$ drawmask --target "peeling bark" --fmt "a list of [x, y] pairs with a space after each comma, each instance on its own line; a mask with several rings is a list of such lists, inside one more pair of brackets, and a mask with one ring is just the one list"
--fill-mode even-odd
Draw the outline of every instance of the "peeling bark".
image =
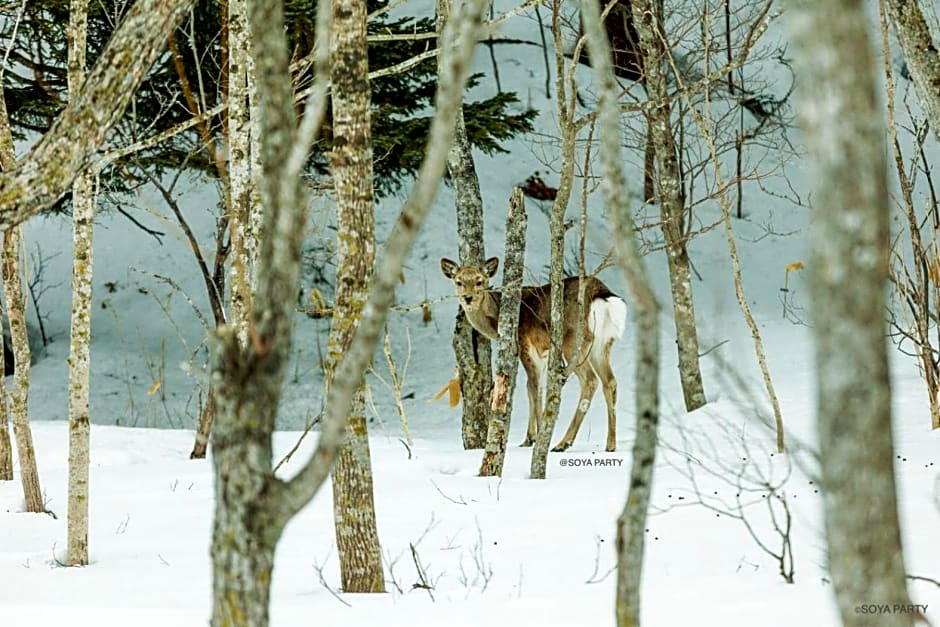
[[484, 455], [479, 472], [480, 476], [501, 476], [506, 452], [513, 394], [519, 361], [518, 331], [523, 277], [527, 220], [524, 197], [520, 188], [516, 187], [512, 193], [506, 221], [506, 240], [497, 329], [498, 336], [495, 381], [490, 408], [492, 416], [489, 422]]

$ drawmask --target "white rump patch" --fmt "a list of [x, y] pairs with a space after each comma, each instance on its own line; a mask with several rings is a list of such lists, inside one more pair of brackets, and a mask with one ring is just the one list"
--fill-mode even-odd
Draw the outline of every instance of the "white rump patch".
[[595, 299], [592, 303], [589, 314], [589, 326], [595, 338], [595, 343], [600, 346], [605, 345], [608, 340], [616, 340], [622, 337], [626, 322], [626, 303], [622, 298], [615, 296]]

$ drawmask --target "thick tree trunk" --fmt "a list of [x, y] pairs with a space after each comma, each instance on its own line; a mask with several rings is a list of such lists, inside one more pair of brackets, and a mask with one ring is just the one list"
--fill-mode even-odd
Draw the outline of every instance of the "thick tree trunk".
[[[90, 435], [89, 387], [93, 261], [93, 225], [95, 209], [95, 176], [89, 172], [84, 172], [75, 179], [72, 198], [73, 216], [73, 258], [69, 369], [69, 462], [67, 534], [67, 565], [88, 565], [88, 520]], [[70, 14], [68, 76], [70, 98], [77, 96], [84, 79], [88, 0], [72, 0]]]
[[859, 0], [805, 0], [793, 3], [787, 15], [794, 35], [796, 70], [803, 79], [800, 112], [809, 149], [813, 188], [814, 222], [811, 232], [811, 292], [813, 304], [819, 443], [830, 574], [844, 626], [912, 625], [915, 617], [909, 614], [873, 615], [854, 612], [856, 605], [878, 599], [880, 603], [909, 605], [896, 503], [885, 319], [885, 285], [888, 275], [889, 228], [883, 116], [874, 81], [874, 68], [864, 4]]
[[904, 54], [905, 61], [914, 83], [916, 92], [935, 136], [940, 142], [940, 48], [933, 40], [927, 23], [917, 0], [883, 0], [887, 6]]
[[632, 5], [635, 26], [640, 37], [648, 97], [652, 105], [648, 111], [649, 139], [652, 143], [656, 159], [656, 178], [662, 226], [668, 263], [679, 360], [679, 371], [686, 410], [692, 411], [701, 407], [706, 403], [699, 363], [699, 349], [685, 227], [685, 199], [680, 177], [675, 139], [672, 129], [668, 85], [662, 66], [665, 54], [660, 3], [655, 0], [633, 0]]
[[[220, 326], [211, 345], [212, 380], [209, 385], [214, 389], [216, 416], [211, 438], [216, 500], [212, 546], [213, 578], [213, 626], [266, 627], [274, 549], [286, 522], [294, 512], [280, 496], [282, 484], [273, 476], [271, 441], [291, 340], [293, 305], [300, 274], [300, 252], [306, 224], [305, 204], [292, 152], [296, 128], [282, 4], [279, 0], [255, 0], [249, 4], [249, 20], [260, 82], [265, 176], [262, 180], [262, 195], [266, 209], [266, 225], [255, 306], [251, 319], [252, 337], [248, 344], [240, 344], [235, 329]], [[323, 41], [322, 20], [318, 20], [321, 45]]]
[[[367, 8], [365, 0], [333, 0], [331, 27], [331, 74], [334, 148], [331, 157], [331, 169], [337, 201], [338, 247], [336, 294], [328, 348], [327, 386], [332, 385], [335, 367], [349, 346], [368, 297], [375, 259], [375, 230], [370, 111], [371, 92], [368, 77], [368, 59], [366, 35]], [[363, 391], [362, 386], [355, 395], [348, 417], [347, 436], [333, 471], [334, 517], [343, 591], [348, 592], [384, 592], [384, 580], [375, 515], [370, 454]]]
[[[453, 130], [453, 118], [466, 79], [470, 57], [479, 33], [483, 1], [468, 2], [455, 48], [447, 51], [448, 71], [442, 76], [425, 159], [419, 171], [414, 189], [386, 243], [386, 262], [379, 269], [361, 325], [340, 365], [326, 402], [325, 416], [316, 452], [295, 477], [284, 483], [271, 474], [270, 439], [291, 340], [291, 328], [305, 218], [298, 177], [310, 145], [291, 146], [295, 129], [282, 8], [278, 0], [256, 0], [250, 4], [250, 18], [259, 85], [264, 169], [261, 190], [265, 214], [251, 342], [243, 348], [232, 330], [221, 328], [212, 344], [212, 369], [219, 411], [212, 439], [216, 493], [215, 527], [213, 533], [213, 625], [243, 625], [266, 627], [272, 551], [285, 523], [310, 501], [325, 481], [342, 441], [352, 400], [371, 358], [407, 253], [438, 188]], [[324, 51], [329, 14], [326, 1], [318, 6], [318, 49]], [[312, 92], [319, 97], [308, 111], [314, 121], [324, 113], [325, 81], [319, 78]], [[320, 54], [316, 61], [316, 77], [328, 77], [328, 61]]]
[[593, 0], [581, 0], [584, 31], [593, 64], [599, 100], [599, 114], [600, 160], [605, 197], [613, 219], [617, 252], [636, 307], [637, 337], [635, 380], [636, 434], [632, 455], [629, 490], [626, 502], [617, 522], [617, 579], [615, 613], [618, 627], [638, 627], [645, 532], [657, 442], [658, 418], [659, 326], [658, 319], [659, 307], [649, 283], [636, 240], [630, 200], [621, 164], [620, 149], [620, 115], [617, 102], [619, 91], [610, 59], [609, 43], [604, 35], [598, 4]]
[[[462, 436], [464, 449], [477, 449], [486, 446], [488, 425], [495, 417], [490, 407], [493, 380], [491, 364], [492, 349], [489, 341], [474, 330], [458, 307], [453, 342], [461, 388], [462, 406]], [[482, 266], [485, 258], [484, 241], [484, 214], [479, 182], [461, 107], [456, 114], [454, 140], [448, 155], [448, 170], [454, 190], [456, 209], [459, 258], [461, 264]], [[437, 0], [437, 20], [438, 32], [442, 31], [449, 14], [451, 0]]]
[[523, 277], [527, 220], [524, 197], [521, 188], [515, 187], [512, 193], [506, 223], [506, 237], [505, 254], [497, 330], [498, 334], [495, 382], [490, 407], [492, 414], [488, 429], [485, 450], [479, 474], [483, 476], [501, 476], [505, 457], [515, 383], [519, 361], [518, 331]]

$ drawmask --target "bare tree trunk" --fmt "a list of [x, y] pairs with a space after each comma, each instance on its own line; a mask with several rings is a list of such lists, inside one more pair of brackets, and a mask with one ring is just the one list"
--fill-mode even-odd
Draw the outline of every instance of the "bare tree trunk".
[[15, 360], [15, 372], [10, 394], [14, 433], [16, 441], [27, 512], [45, 512], [28, 416], [28, 402], [31, 355], [26, 325], [23, 280], [19, 265], [22, 235], [20, 225], [6, 230], [3, 239], [2, 266], [3, 284]]
[[803, 87], [799, 110], [807, 139], [813, 183], [814, 222], [811, 232], [811, 292], [813, 304], [819, 442], [830, 574], [844, 626], [912, 625], [915, 617], [909, 614], [873, 615], [855, 613], [856, 605], [875, 599], [888, 604], [911, 604], [906, 587], [895, 492], [889, 382], [885, 325], [885, 283], [888, 276], [889, 229], [883, 116], [874, 82], [874, 66], [863, 3], [858, 0], [805, 0], [793, 3], [787, 13], [795, 41], [794, 56]]
[[[335, 367], [349, 346], [368, 296], [374, 268], [375, 250], [375, 212], [372, 179], [372, 156], [370, 110], [371, 93], [368, 75], [368, 56], [366, 36], [367, 9], [365, 0], [333, 0], [331, 27], [331, 74], [334, 147], [330, 167], [337, 199], [338, 249], [336, 292], [328, 349], [326, 386], [332, 385]], [[375, 514], [371, 462], [362, 383], [350, 408], [346, 438], [333, 471], [334, 518], [343, 591], [348, 592], [384, 592], [384, 579]]]
[[[458, 308], [453, 343], [461, 389], [462, 411], [461, 433], [465, 450], [483, 448], [488, 441], [488, 425], [496, 418], [490, 407], [490, 398], [493, 387], [493, 378], [491, 365], [492, 351], [489, 340], [474, 330], [466, 319], [462, 309]], [[484, 241], [484, 214], [479, 182], [465, 126], [462, 106], [455, 117], [455, 137], [448, 156], [448, 170], [454, 190], [456, 207], [459, 260], [462, 265], [482, 266], [485, 258]], [[437, 29], [441, 33], [449, 15], [451, 0], [437, 0]]]
[[[72, 197], [73, 217], [73, 258], [69, 369], [69, 464], [67, 534], [67, 551], [66, 564], [73, 565], [88, 565], [88, 500], [90, 431], [89, 386], [93, 260], [93, 225], [95, 209], [95, 176], [88, 171], [75, 178]], [[70, 12], [68, 63], [69, 98], [77, 97], [84, 79], [88, 0], [72, 0]]]
[[213, 534], [213, 626], [234, 625], [266, 627], [273, 549], [286, 522], [311, 500], [325, 481], [345, 434], [350, 406], [372, 356], [406, 255], [437, 191], [453, 132], [453, 119], [468, 72], [469, 59], [479, 34], [483, 0], [464, 4], [458, 37], [454, 28], [446, 29], [444, 41], [458, 40], [458, 46], [444, 51], [449, 59], [439, 87], [426, 155], [411, 193], [385, 245], [385, 263], [380, 266], [359, 328], [337, 370], [328, 396], [317, 449], [304, 467], [289, 481], [278, 480], [271, 471], [271, 434], [290, 344], [295, 290], [298, 282], [304, 217], [299, 175], [319, 120], [323, 114], [329, 65], [324, 55], [330, 12], [329, 1], [318, 2], [316, 77], [297, 145], [292, 146], [294, 122], [281, 3], [276, 0], [256, 0], [249, 5], [260, 98], [264, 175], [261, 187], [265, 215], [251, 341], [243, 348], [232, 331], [222, 327], [212, 345], [212, 363], [219, 410], [212, 438], [216, 496], [215, 524]]
[[644, 555], [644, 540], [657, 442], [658, 419], [659, 327], [658, 319], [659, 307], [649, 283], [636, 239], [629, 198], [620, 155], [620, 115], [617, 101], [619, 89], [614, 76], [609, 43], [605, 35], [598, 5], [592, 0], [582, 0], [581, 7], [584, 31], [597, 85], [598, 94], [601, 179], [614, 227], [617, 252], [637, 310], [637, 337], [635, 381], [636, 433], [632, 455], [629, 491], [623, 510], [617, 521], [617, 580], [615, 612], [618, 627], [639, 627], [640, 585]]
[[665, 52], [660, 3], [655, 0], [633, 0], [632, 5], [635, 26], [640, 38], [648, 98], [652, 104], [647, 113], [650, 132], [656, 158], [657, 184], [662, 226], [669, 269], [679, 362], [679, 370], [686, 410], [692, 411], [701, 407], [706, 403], [699, 363], [699, 350], [685, 228], [685, 200], [679, 172], [678, 155], [671, 124], [670, 103], [667, 80], [662, 67]]
[[500, 294], [495, 382], [490, 407], [492, 414], [489, 424], [485, 450], [479, 476], [501, 476], [505, 457], [514, 389], [519, 360], [518, 332], [523, 276], [527, 220], [524, 197], [521, 188], [515, 187], [512, 193], [506, 223], [506, 239], [502, 286]]
[[[13, 470], [12, 447], [9, 426], [9, 410], [7, 399], [5, 376], [0, 376], [0, 481], [10, 481], [14, 479]], [[2, 307], [0, 307], [0, 341], [2, 341], [3, 329], [3, 314]], [[0, 105], [2, 105], [2, 97], [0, 97]], [[3, 350], [4, 354], [3, 360], [7, 359]]]
[[230, 232], [230, 311], [229, 322], [235, 328], [241, 342], [245, 343], [248, 339], [247, 321], [252, 299], [250, 275], [250, 242], [251, 232], [249, 224], [251, 197], [251, 180], [249, 146], [250, 124], [248, 101], [248, 64], [250, 40], [248, 30], [246, 0], [228, 0], [228, 75], [227, 86], [228, 156]]
[[935, 136], [940, 142], [940, 51], [937, 44], [932, 40], [929, 28], [917, 0], [881, 0], [887, 6], [904, 54], [904, 57], [914, 83], [916, 92]]
[[[253, 299], [252, 270], [256, 247], [255, 234], [251, 227], [252, 214], [258, 211], [254, 206], [256, 200], [250, 162], [250, 140], [251, 124], [248, 100], [249, 88], [250, 42], [246, 0], [228, 0], [226, 19], [228, 38], [228, 69], [226, 82], [228, 166], [223, 173], [228, 175], [227, 189], [230, 268], [229, 316], [228, 321], [236, 330], [240, 343], [248, 342], [248, 321]], [[204, 459], [215, 414], [215, 394], [210, 382], [197, 428], [191, 459]], [[225, 324], [225, 320], [216, 315], [215, 325]]]
[[563, 332], [563, 305], [564, 293], [561, 287], [564, 276], [564, 215], [570, 199], [574, 173], [576, 128], [573, 122], [576, 92], [574, 85], [567, 85], [566, 81], [571, 80], [571, 75], [566, 71], [563, 53], [561, 3], [557, 0], [552, 5], [552, 29], [556, 52], [556, 88], [560, 131], [562, 136], [560, 181], [550, 214], [551, 259], [550, 272], [551, 294], [551, 343], [548, 360], [545, 403], [530, 461], [530, 478], [545, 479], [549, 447], [560, 406], [561, 391], [566, 377], [561, 352]]
[[[10, 438], [8, 394], [6, 388], [6, 364], [5, 362], [0, 379], [0, 481], [13, 480], [12, 442]], [[5, 96], [2, 82], [0, 82], [0, 168], [4, 172], [15, 163], [14, 148], [5, 101]], [[3, 335], [3, 314], [2, 307], [0, 307], [0, 342], [4, 342], [3, 358], [6, 363], [5, 339]]]
[[[3, 235], [2, 254], [2, 279], [14, 356], [15, 371], [12, 384], [9, 389], [10, 407], [27, 512], [45, 512], [39, 479], [28, 414], [28, 400], [30, 365], [31, 359], [25, 315], [25, 302], [22, 277], [19, 270], [19, 259], [21, 228], [17, 226], [7, 228]], [[4, 98], [0, 98], [3, 107], [0, 111], [0, 166], [5, 174], [16, 168], [14, 146]], [[5, 395], [2, 401], [5, 408], [7, 400]]]

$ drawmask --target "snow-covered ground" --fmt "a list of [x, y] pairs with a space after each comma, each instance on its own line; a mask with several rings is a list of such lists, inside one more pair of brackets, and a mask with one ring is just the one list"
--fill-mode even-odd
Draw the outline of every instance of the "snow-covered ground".
[[[0, 615], [3, 625], [203, 625], [209, 616], [212, 482], [210, 462], [188, 460], [199, 399], [204, 331], [184, 294], [208, 316], [203, 289], [185, 242], [155, 195], [135, 199], [148, 226], [166, 232], [162, 245], [118, 216], [102, 216], [97, 231], [92, 389], [91, 562], [86, 568], [61, 568], [65, 539], [70, 224], [61, 219], [39, 218], [26, 225], [31, 251], [37, 242], [46, 256], [42, 310], [53, 341], [34, 365], [30, 406], [41, 479], [51, 516], [23, 514], [19, 483], [0, 484]], [[278, 549], [272, 592], [272, 624], [499, 625], [613, 625], [615, 521], [624, 503], [633, 437], [633, 325], [614, 351], [619, 384], [617, 453], [604, 453], [604, 402], [597, 398], [571, 451], [551, 455], [547, 481], [527, 479], [530, 449], [510, 447], [503, 479], [477, 478], [480, 452], [461, 450], [459, 410], [427, 402], [452, 376], [450, 333], [456, 305], [452, 300], [433, 305], [433, 320], [425, 325], [419, 311], [392, 314], [389, 325], [399, 369], [408, 361], [403, 392], [415, 446], [405, 449], [390, 393], [378, 378], [370, 378], [376, 411], [370, 426], [378, 526], [386, 567], [387, 595], [339, 594], [330, 491], [327, 486], [287, 528]], [[806, 237], [810, 211], [746, 187], [746, 220], [735, 220], [747, 296], [761, 329], [793, 453], [773, 455], [773, 434], [761, 425], [770, 415], [748, 331], [735, 302], [724, 232], [715, 228], [692, 241], [691, 255], [699, 276], [694, 283], [702, 349], [708, 406], [689, 415], [683, 410], [669, 307], [662, 314], [662, 447], [656, 471], [644, 569], [642, 617], [645, 625], [838, 625], [826, 564], [820, 502], [813, 479], [814, 399], [811, 329], [784, 318], [781, 297], [787, 263], [807, 260]], [[899, 496], [906, 564], [910, 574], [939, 579], [937, 433], [931, 433], [925, 392], [911, 358], [891, 353]], [[296, 346], [275, 440], [277, 459], [292, 447], [309, 417], [319, 412], [323, 385], [316, 364], [328, 322], [297, 315]], [[477, 156], [487, 217], [487, 252], [500, 255], [509, 190], [537, 169], [553, 184], [545, 162], [557, 146], [529, 136], [509, 143], [511, 155]], [[409, 305], [451, 293], [452, 285], [439, 272], [438, 258], [456, 255], [452, 193], [443, 189], [407, 265], [398, 303]], [[553, 135], [555, 102], [544, 97], [541, 51], [533, 46], [496, 46], [503, 83], [517, 89], [523, 102], [540, 110], [539, 131]], [[780, 549], [760, 483], [766, 477], [789, 506], [795, 583], [784, 583], [777, 561], [762, 550], [736, 514], [736, 494], [743, 493], [743, 514], [767, 548]], [[547, 216], [530, 200], [527, 266], [532, 283], [546, 280]], [[215, 190], [193, 182], [180, 199], [197, 233], [211, 233]], [[588, 248], [598, 260], [610, 245], [600, 193], [593, 193]], [[920, 580], [909, 584], [914, 603], [928, 605], [928, 619], [940, 611], [940, 588]], [[665, 259], [656, 251], [646, 258], [661, 303], [669, 303]], [[504, 35], [538, 41], [532, 14], [507, 22]], [[523, 440], [526, 399], [518, 386], [510, 443]], [[388, 231], [401, 199], [390, 198], [378, 210], [380, 234]], [[808, 306], [803, 276], [789, 276], [791, 306]], [[577, 383], [568, 383], [556, 440], [574, 409]], [[796, 161], [787, 168], [793, 187], [806, 197], [804, 166]], [[288, 477], [311, 449], [315, 433], [279, 472]], [[629, 179], [638, 182], [642, 155], [624, 155]], [[620, 294], [627, 294], [621, 274], [610, 268], [602, 276]], [[703, 226], [719, 217], [714, 202], [696, 210]], [[723, 467], [742, 475], [741, 486], [709, 473]], [[417, 559], [433, 590], [418, 588]], [[478, 71], [491, 69], [483, 46], [476, 61]], [[476, 93], [490, 93], [495, 85], [485, 78]], [[182, 292], [153, 276], [171, 276]], [[387, 374], [382, 357], [375, 362], [378, 375]], [[579, 69], [583, 85], [589, 84], [589, 68]], [[765, 184], [783, 191], [782, 178]], [[320, 205], [316, 219], [330, 216]], [[873, 598], [858, 603], [892, 603]]]

